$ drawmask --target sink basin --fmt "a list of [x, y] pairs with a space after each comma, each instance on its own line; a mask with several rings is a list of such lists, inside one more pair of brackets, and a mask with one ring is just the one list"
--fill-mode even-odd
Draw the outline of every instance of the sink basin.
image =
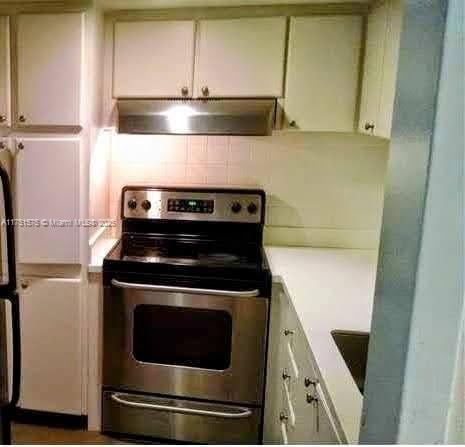
[[357, 386], [363, 395], [366, 372], [366, 368], [368, 352], [369, 333], [365, 332], [360, 332], [340, 330], [334, 330], [331, 333], [334, 340]]

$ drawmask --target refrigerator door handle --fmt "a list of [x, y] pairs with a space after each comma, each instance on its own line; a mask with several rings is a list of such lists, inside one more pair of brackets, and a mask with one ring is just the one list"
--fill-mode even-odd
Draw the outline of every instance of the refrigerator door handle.
[[0, 165], [0, 178], [2, 185], [5, 215], [5, 222], [1, 222], [0, 224], [5, 227], [6, 237], [7, 253], [8, 283], [0, 285], [0, 294], [3, 296], [10, 296], [16, 292], [16, 272], [15, 249], [14, 218], [11, 188], [8, 174], [4, 168]]
[[19, 401], [21, 372], [20, 313], [19, 297], [16, 291], [16, 274], [15, 245], [13, 202], [9, 177], [7, 172], [0, 164], [0, 178], [2, 186], [5, 216], [5, 222], [1, 222], [0, 225], [5, 226], [6, 238], [6, 248], [8, 275], [7, 283], [0, 286], [0, 298], [11, 302], [12, 334], [12, 387], [11, 398], [5, 409], [11, 409], [15, 407]]
[[19, 297], [17, 293], [14, 293], [8, 296], [0, 298], [6, 301], [10, 301], [11, 305], [12, 336], [12, 389], [10, 401], [4, 406], [2, 406], [2, 410], [6, 410], [14, 408], [17, 404], [19, 400], [20, 394], [21, 368], [21, 343], [20, 322]]

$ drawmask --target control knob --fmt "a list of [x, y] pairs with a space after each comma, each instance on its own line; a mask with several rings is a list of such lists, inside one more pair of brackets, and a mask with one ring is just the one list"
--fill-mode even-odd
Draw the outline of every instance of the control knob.
[[149, 211], [151, 207], [151, 203], [150, 201], [146, 199], [147, 200], [143, 200], [143, 202], [141, 204], [142, 208], [146, 211]]
[[137, 203], [136, 199], [133, 198], [129, 200], [127, 204], [128, 208], [133, 210], [137, 207]]
[[250, 214], [256, 214], [258, 210], [258, 206], [254, 203], [252, 202], [248, 205], [247, 209]]
[[238, 202], [233, 202], [231, 206], [231, 211], [236, 214], [240, 212], [242, 208], [242, 205]]

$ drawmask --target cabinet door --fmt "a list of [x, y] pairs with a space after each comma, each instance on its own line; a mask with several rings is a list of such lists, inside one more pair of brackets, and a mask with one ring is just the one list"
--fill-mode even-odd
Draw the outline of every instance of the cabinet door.
[[79, 263], [79, 228], [75, 222], [79, 217], [79, 173], [80, 139], [54, 139], [26, 138], [17, 141], [17, 150], [15, 172], [15, 187], [17, 202], [17, 218], [22, 219], [30, 219], [30, 226], [22, 225], [17, 227], [18, 251], [18, 263]]
[[397, 77], [400, 40], [403, 15], [403, 0], [391, 0], [390, 4], [389, 19], [387, 27], [384, 53], [383, 70], [383, 77], [380, 95], [380, 103], [379, 114], [375, 129], [375, 134], [385, 138], [390, 138]]
[[355, 124], [356, 105], [358, 94], [359, 65], [362, 36], [362, 18], [358, 16], [338, 16], [334, 17], [300, 17], [291, 19], [285, 100], [285, 116], [288, 123], [292, 123], [292, 126], [305, 131], [330, 131], [353, 132]]
[[5, 16], [0, 16], [0, 127], [9, 126], [10, 124], [10, 70], [9, 29], [9, 19]]
[[20, 292], [22, 368], [21, 381], [21, 398], [19, 404], [20, 408], [79, 415], [83, 409], [82, 396], [82, 367], [80, 281], [75, 279], [25, 278], [21, 282]]
[[[340, 444], [341, 442], [337, 434], [336, 428], [325, 399], [319, 384], [315, 387], [307, 388], [302, 387], [299, 393], [294, 398], [292, 402], [295, 415], [295, 423], [293, 427], [289, 429], [289, 421], [287, 434], [290, 443], [323, 444]], [[309, 395], [316, 397], [315, 401], [309, 401], [307, 397]]]
[[209, 96], [218, 97], [281, 97], [283, 92], [284, 57], [285, 51], [286, 20], [284, 17], [260, 18], [200, 21], [195, 70], [195, 93], [197, 97], [205, 96], [203, 89], [207, 87]]
[[19, 125], [61, 125], [76, 126], [80, 125], [81, 81], [81, 68], [83, 29], [83, 15], [78, 13], [66, 13], [62, 14], [27, 14], [18, 16], [18, 24], [17, 37], [18, 115], [16, 119]]
[[365, 52], [363, 81], [360, 108], [359, 132], [371, 134], [376, 134], [377, 121], [380, 109], [381, 92], [383, 77], [383, 64], [389, 6], [389, 2], [384, 2], [373, 10], [368, 17], [366, 45]]
[[144, 22], [120, 22], [115, 24], [114, 35], [114, 55], [113, 96], [119, 98], [142, 97], [173, 97], [192, 96], [192, 84], [194, 60], [194, 49], [195, 41], [194, 37], [195, 25], [194, 21], [146, 21]]

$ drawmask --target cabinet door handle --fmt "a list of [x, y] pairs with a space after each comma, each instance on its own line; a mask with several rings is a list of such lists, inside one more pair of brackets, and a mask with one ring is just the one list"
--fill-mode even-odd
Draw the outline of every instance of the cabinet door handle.
[[364, 127], [366, 131], [374, 131], [375, 125], [376, 124], [372, 123], [366, 122]]
[[0, 122], [2, 123], [6, 121], [6, 116], [4, 115], [0, 115]]
[[289, 329], [285, 329], [284, 331], [284, 335], [286, 336], [293, 335], [294, 333], [294, 331]]
[[19, 144], [18, 142], [17, 149], [19, 150], [23, 150], [25, 148], [24, 144], [20, 142]]
[[189, 91], [188, 87], [183, 87], [181, 90], [181, 92], [182, 96], [186, 97], [187, 95], [188, 97]]
[[287, 422], [289, 418], [288, 417], [283, 410], [282, 412], [280, 412], [279, 416], [279, 420], [282, 422]]
[[289, 126], [292, 128], [296, 128], [297, 126], [297, 124], [295, 120], [291, 120], [293, 121], [290, 121]]
[[204, 86], [201, 90], [203, 96], [208, 97], [210, 92], [209, 93], [209, 88], [206, 86]]
[[306, 398], [307, 403], [312, 404], [318, 403], [319, 399], [319, 398], [315, 396], [310, 393], [307, 393]]
[[24, 115], [20, 115], [19, 118], [19, 122], [23, 123], [26, 122], [26, 119]]
[[282, 375], [282, 377], [284, 381], [291, 378], [291, 376], [285, 371], [287, 370], [283, 370]]

